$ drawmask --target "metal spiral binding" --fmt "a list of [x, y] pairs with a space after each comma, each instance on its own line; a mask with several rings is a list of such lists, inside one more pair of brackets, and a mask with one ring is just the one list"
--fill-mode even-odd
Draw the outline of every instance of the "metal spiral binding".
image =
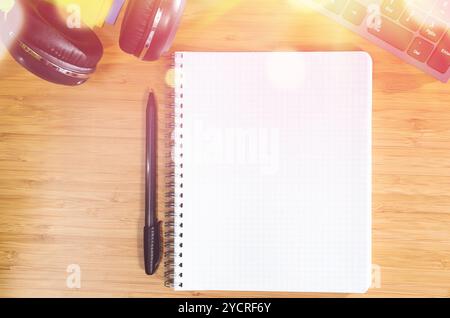
[[179, 287], [183, 287], [183, 274], [182, 270], [183, 264], [183, 203], [183, 163], [181, 162], [183, 157], [182, 147], [183, 143], [183, 125], [181, 121], [183, 117], [183, 53], [176, 53], [173, 57], [173, 64], [172, 66], [175, 70], [175, 87], [173, 93], [168, 95], [170, 108], [169, 112], [166, 116], [166, 133], [164, 134], [165, 140], [170, 140], [166, 145], [165, 167], [167, 172], [165, 176], [165, 186], [167, 190], [165, 194], [165, 207], [164, 240], [164, 248], [165, 286], [173, 288]]

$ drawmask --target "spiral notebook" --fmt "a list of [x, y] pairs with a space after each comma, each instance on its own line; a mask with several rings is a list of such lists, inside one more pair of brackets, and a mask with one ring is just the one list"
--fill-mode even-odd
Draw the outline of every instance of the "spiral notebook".
[[219, 290], [317, 292], [366, 292], [371, 282], [371, 118], [372, 64], [369, 56], [361, 52], [313, 53], [223, 53], [179, 52], [174, 55], [175, 88], [172, 101], [174, 118], [173, 143], [170, 149], [174, 170], [170, 175], [166, 228], [165, 259], [167, 285], [177, 290]]

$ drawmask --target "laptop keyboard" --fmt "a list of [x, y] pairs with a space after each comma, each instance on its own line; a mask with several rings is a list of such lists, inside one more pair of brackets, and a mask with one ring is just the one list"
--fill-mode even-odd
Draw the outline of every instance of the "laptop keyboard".
[[305, 0], [310, 6], [385, 49], [391, 52], [403, 60], [415, 66], [443, 82], [447, 82], [450, 77], [450, 0]]

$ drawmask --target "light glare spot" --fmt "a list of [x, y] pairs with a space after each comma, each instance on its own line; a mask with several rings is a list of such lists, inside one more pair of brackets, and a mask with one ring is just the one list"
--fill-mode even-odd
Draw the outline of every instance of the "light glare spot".
[[268, 78], [273, 84], [276, 87], [283, 90], [293, 90], [299, 88], [303, 82], [304, 84], [307, 69], [303, 59], [298, 57], [298, 53], [292, 52], [285, 52], [281, 53], [270, 54], [266, 60], [266, 70]]
[[[16, 2], [13, 0], [0, 0], [0, 19], [7, 20], [8, 27], [8, 31], [9, 31], [16, 35], [20, 33], [24, 22], [23, 15], [23, 9], [19, 5], [15, 6]], [[13, 37], [8, 37], [6, 33], [2, 37], [2, 45], [0, 45], [0, 58], [3, 58], [6, 52], [8, 47], [12, 45]]]
[[166, 72], [165, 81], [168, 86], [172, 88], [176, 87], [175, 86], [175, 73], [173, 67]]
[[309, 5], [307, 0], [287, 0], [287, 3], [294, 8], [298, 10], [307, 11], [311, 11], [311, 9]]
[[7, 15], [11, 10], [14, 6], [15, 2], [15, 0], [0, 0], [0, 10], [3, 14], [5, 19], [6, 19]]

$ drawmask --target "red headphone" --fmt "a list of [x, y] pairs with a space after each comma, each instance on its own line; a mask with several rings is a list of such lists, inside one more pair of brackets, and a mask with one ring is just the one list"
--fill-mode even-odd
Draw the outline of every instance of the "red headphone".
[[[54, 5], [44, 0], [16, 0], [15, 4], [4, 20], [0, 15], [1, 37], [14, 59], [31, 72], [40, 77], [51, 82], [64, 85], [79, 85], [87, 81], [94, 72], [103, 54], [103, 46], [93, 30], [84, 25], [80, 28], [69, 28], [66, 24], [66, 19]], [[129, 0], [122, 25], [119, 44], [122, 50], [148, 61], [156, 60], [170, 48], [179, 25], [185, 5], [186, 0]], [[20, 21], [24, 21], [19, 28]]]

